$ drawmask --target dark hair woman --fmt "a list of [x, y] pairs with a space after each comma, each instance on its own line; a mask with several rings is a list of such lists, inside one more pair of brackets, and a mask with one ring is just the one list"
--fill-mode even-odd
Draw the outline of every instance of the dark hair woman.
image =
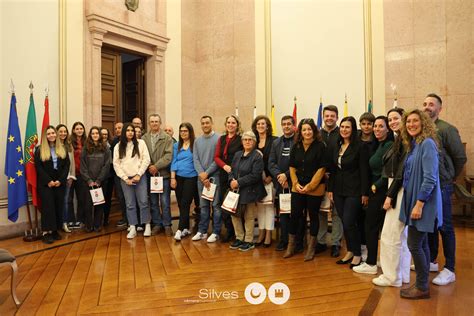
[[[241, 126], [239, 118], [235, 115], [228, 115], [225, 120], [225, 132], [219, 139], [216, 146], [215, 156], [214, 159], [219, 168], [219, 179], [220, 187], [219, 185], [221, 201], [225, 198], [225, 194], [229, 188], [229, 175], [232, 170], [231, 166], [235, 153], [243, 149], [241, 138]], [[222, 212], [222, 219], [227, 231], [227, 235], [221, 240], [224, 242], [229, 242], [234, 238], [235, 234], [232, 222], [231, 215], [225, 212]]]
[[361, 264], [361, 247], [360, 232], [357, 220], [362, 206], [368, 204], [369, 180], [369, 161], [368, 150], [365, 144], [358, 139], [357, 132], [357, 127], [355, 118], [350, 116], [342, 119], [340, 125], [338, 144], [331, 155], [331, 172], [329, 183], [328, 195], [331, 201], [334, 201], [338, 213], [343, 223], [344, 232], [347, 245], [347, 254], [340, 260], [336, 263], [343, 264], [351, 263], [350, 268]]
[[[272, 145], [276, 137], [273, 136], [273, 128], [270, 119], [264, 115], [259, 115], [254, 119], [251, 127], [253, 132], [256, 136], [257, 148], [263, 155], [264, 167], [263, 182], [266, 187], [271, 187], [272, 193], [274, 189], [272, 177], [268, 168], [268, 163]], [[269, 247], [271, 244], [272, 236], [272, 232], [274, 228], [275, 214], [275, 209], [273, 204], [257, 203], [257, 215], [259, 230], [259, 235], [256, 244], [256, 246], [263, 244], [263, 247]]]
[[416, 299], [425, 299], [430, 297], [429, 284], [429, 273], [430, 255], [428, 243], [428, 233], [433, 231], [437, 220], [438, 227], [442, 225], [443, 220], [442, 211], [442, 202], [439, 175], [439, 156], [435, 123], [423, 112], [417, 109], [409, 112], [403, 116], [401, 138], [408, 152], [404, 165], [403, 178], [403, 184], [404, 192], [401, 205], [400, 220], [408, 226], [408, 246], [412, 255], [416, 273], [416, 283], [411, 287], [400, 291], [401, 298]]
[[[73, 208], [69, 208], [70, 218], [73, 221], [72, 228], [81, 228], [82, 224], [85, 220], [84, 213], [84, 201], [82, 197], [87, 193], [88, 195], [88, 189], [84, 182], [75, 180], [72, 184], [70, 189], [69, 198], [69, 206], [73, 205], [74, 193], [76, 196], [77, 202], [77, 206], [76, 215], [74, 216]], [[87, 138], [85, 128], [83, 122], [75, 122], [72, 127], [71, 134], [70, 138], [73, 149], [74, 157], [74, 166], [77, 178], [80, 179], [80, 164], [82, 151], [85, 144]]]
[[[103, 141], [101, 136], [99, 127], [94, 126], [90, 129], [86, 143], [81, 156], [81, 178], [90, 189], [101, 187], [103, 190], [107, 185], [107, 181], [109, 174], [111, 155], [109, 150]], [[86, 231], [89, 232], [94, 231], [99, 232], [103, 223], [103, 212], [104, 204], [95, 205], [94, 207], [91, 196], [88, 191], [84, 196], [85, 208], [85, 217]]]
[[387, 114], [389, 127], [394, 134], [395, 140], [392, 146], [383, 157], [383, 165], [382, 176], [388, 179], [388, 188], [383, 208], [385, 211], [385, 218], [380, 239], [380, 265], [383, 273], [378, 277], [371, 280], [375, 285], [400, 287], [404, 283], [410, 283], [410, 268], [411, 256], [407, 244], [407, 229], [404, 222], [399, 221], [400, 209], [403, 193], [402, 185], [403, 171], [403, 165], [406, 155], [401, 139], [400, 134], [404, 110], [400, 108], [392, 108]]
[[134, 126], [130, 123], [125, 123], [122, 132], [119, 144], [114, 148], [113, 161], [114, 168], [117, 175], [121, 180], [121, 186], [124, 194], [127, 212], [127, 216], [130, 228], [127, 238], [132, 239], [136, 237], [137, 232], [136, 227], [138, 223], [137, 214], [137, 202], [139, 207], [141, 224], [145, 224], [144, 236], [147, 237], [151, 236], [150, 213], [148, 202], [147, 176], [143, 176], [147, 169], [150, 163], [150, 156], [146, 145], [144, 141], [136, 138]]
[[175, 189], [180, 215], [178, 229], [175, 234], [174, 239], [178, 241], [182, 238], [191, 234], [189, 214], [192, 201], [197, 191], [197, 177], [198, 175], [195, 169], [193, 161], [193, 148], [195, 137], [193, 126], [187, 122], [182, 122], [179, 127], [179, 141], [173, 145], [173, 157], [170, 170], [171, 170], [171, 188]]
[[369, 194], [369, 199], [368, 206], [365, 212], [365, 236], [368, 253], [366, 262], [358, 266], [353, 268], [353, 271], [358, 273], [377, 274], [377, 257], [379, 233], [382, 228], [385, 216], [385, 212], [382, 207], [386, 196], [388, 179], [382, 176], [383, 161], [383, 157], [388, 150], [392, 147], [393, 141], [393, 134], [388, 125], [388, 119], [384, 116], [379, 116], [374, 119], [373, 131], [377, 144], [375, 151], [371, 156], [369, 160], [369, 164], [371, 172], [370, 183], [371, 181], [371, 191]]
[[68, 223], [73, 226], [74, 220], [74, 210], [72, 201], [69, 200], [69, 196], [71, 188], [73, 181], [77, 180], [75, 170], [73, 147], [72, 147], [67, 126], [63, 124], [56, 125], [57, 136], [67, 152], [70, 163], [69, 166], [69, 170], [65, 187], [64, 199], [63, 220], [63, 225], [62, 227], [64, 232], [69, 233], [71, 232]]
[[[103, 215], [103, 225], [108, 227], [109, 221], [109, 216], [111, 207], [112, 197], [114, 185], [114, 177], [115, 173], [113, 171], [113, 161], [111, 157], [110, 161], [109, 176], [108, 176], [104, 190], [104, 197], [105, 201]], [[104, 144], [111, 154], [112, 157], [111, 146], [112, 138], [109, 129], [101, 126], [100, 131], [101, 138]]]
[[309, 214], [310, 220], [310, 237], [307, 250], [304, 259], [306, 261], [313, 260], [314, 256], [319, 226], [319, 215], [320, 205], [326, 189], [325, 180], [325, 174], [328, 162], [326, 146], [322, 139], [321, 135], [313, 119], [302, 119], [298, 126], [298, 137], [295, 145], [291, 148], [290, 155], [290, 173], [292, 185], [291, 194], [291, 212], [289, 230], [289, 242], [284, 258], [289, 258], [294, 254], [296, 243], [295, 238], [298, 226], [302, 218], [306, 219], [305, 209]]
[[49, 126], [43, 131], [41, 142], [35, 153], [35, 165], [37, 173], [37, 190], [42, 202], [42, 208], [41, 225], [43, 233], [43, 242], [49, 244], [53, 243], [53, 241], [62, 239], [58, 231], [63, 224], [64, 192], [69, 169], [69, 159], [66, 150], [57, 136], [56, 130], [53, 126]]

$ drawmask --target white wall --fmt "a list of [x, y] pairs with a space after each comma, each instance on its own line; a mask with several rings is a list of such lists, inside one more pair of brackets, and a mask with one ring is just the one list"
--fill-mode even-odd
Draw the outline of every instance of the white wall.
[[358, 118], [366, 109], [365, 99], [364, 36], [363, 0], [271, 0], [272, 79], [272, 87], [273, 103], [276, 109], [276, 117], [277, 125], [282, 115], [292, 114], [293, 109], [293, 98], [297, 96], [298, 114], [298, 120], [308, 117], [316, 118], [321, 95], [323, 99], [323, 105], [333, 104], [338, 106], [340, 119], [343, 115], [344, 96], [347, 92], [349, 114]]
[[[10, 98], [10, 77], [15, 84], [19, 122], [23, 144], [29, 100], [29, 83], [31, 79], [35, 87], [35, 99], [37, 122], [38, 129], [40, 130], [44, 111], [44, 88], [49, 85], [50, 121], [55, 124], [58, 120], [59, 78], [59, 39], [58, 35], [59, 15], [59, 0], [26, 1], [2, 0], [0, 4], [0, 41], [1, 45], [0, 66], [0, 168], [0, 201], [4, 202], [7, 195], [6, 178], [4, 174], [5, 136], [7, 132]], [[8, 222], [6, 209], [0, 209], [0, 227]], [[25, 220], [25, 211], [20, 211], [20, 221]]]
[[166, 64], [165, 69], [165, 96], [166, 122], [162, 122], [174, 127], [175, 132], [174, 136], [177, 140], [178, 134], [177, 129], [182, 120], [182, 97], [181, 54], [181, 2], [171, 0], [166, 3], [167, 12], [166, 23], [167, 32], [166, 36], [170, 38], [165, 55]]

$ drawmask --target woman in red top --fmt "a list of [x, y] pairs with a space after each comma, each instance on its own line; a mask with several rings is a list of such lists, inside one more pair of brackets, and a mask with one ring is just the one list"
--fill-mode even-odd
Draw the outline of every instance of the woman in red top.
[[[221, 195], [220, 201], [223, 201], [226, 193], [229, 188], [228, 176], [231, 171], [231, 166], [233, 158], [236, 152], [243, 150], [241, 139], [241, 126], [239, 118], [235, 115], [231, 115], [225, 118], [225, 132], [218, 140], [216, 147], [215, 155], [214, 159], [219, 168], [219, 186], [218, 190]], [[222, 212], [222, 220], [226, 227], [227, 235], [222, 241], [227, 242], [231, 241], [235, 236], [235, 234], [232, 222], [231, 215], [225, 212]]]
[[[71, 218], [75, 219], [72, 223], [68, 223], [70, 228], [81, 228], [82, 223], [84, 223], [84, 200], [85, 202], [84, 194], [89, 194], [88, 189], [84, 182], [75, 180], [72, 184], [70, 189], [69, 200], [69, 205], [72, 205], [75, 193], [77, 201], [77, 208], [75, 216], [74, 211], [70, 209]], [[75, 122], [72, 127], [71, 136], [71, 143], [73, 147], [75, 168], [76, 172], [76, 178], [80, 179], [80, 166], [81, 156], [82, 150], [87, 138], [84, 126], [82, 122]]]

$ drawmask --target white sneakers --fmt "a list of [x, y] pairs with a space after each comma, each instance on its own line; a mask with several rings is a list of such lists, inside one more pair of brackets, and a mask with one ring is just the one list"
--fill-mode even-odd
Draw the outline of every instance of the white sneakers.
[[375, 285], [383, 287], [393, 286], [394, 287], [401, 287], [402, 283], [401, 282], [397, 283], [392, 283], [382, 274], [376, 278], [372, 279], [372, 281]]
[[130, 225], [128, 234], [127, 235], [127, 239], [131, 239], [135, 238], [137, 234], [135, 225]]
[[145, 225], [145, 230], [143, 236], [146, 237], [150, 237], [151, 235], [151, 226], [149, 223]]
[[192, 237], [193, 242], [194, 241], [198, 241], [204, 239], [208, 238], [207, 237], [207, 235], [208, 234], [204, 233], [197, 232], [195, 236]]
[[[432, 272], [437, 272], [439, 271], [439, 267], [438, 263], [434, 263], [430, 262], [430, 264], [429, 271]], [[411, 270], [414, 271], [415, 271], [415, 266], [413, 263], [410, 267]]]
[[360, 265], [353, 267], [353, 271], [357, 273], [370, 274], [377, 274], [377, 265], [370, 265], [364, 262]]
[[181, 239], [191, 234], [191, 232], [187, 229], [183, 229], [183, 231], [179, 230], [176, 231], [174, 238], [177, 241], [181, 241]]
[[432, 280], [432, 283], [436, 284], [441, 286], [446, 285], [455, 281], [455, 273], [451, 272], [449, 269], [445, 268]]
[[212, 233], [207, 240], [208, 243], [212, 243], [216, 242], [219, 238], [219, 236], [217, 234], [213, 233]]

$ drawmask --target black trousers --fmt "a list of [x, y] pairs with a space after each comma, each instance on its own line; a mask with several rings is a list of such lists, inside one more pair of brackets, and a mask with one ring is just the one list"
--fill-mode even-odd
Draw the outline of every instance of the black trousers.
[[[98, 205], [94, 206], [92, 200], [92, 198], [89, 191], [90, 189], [84, 180], [80, 181], [84, 181], [84, 185], [88, 188], [84, 194], [83, 199], [84, 200], [85, 222], [86, 227], [91, 228], [96, 228], [96, 229], [101, 227], [103, 222], [104, 206], [105, 204]], [[102, 183], [102, 189], [105, 190], [107, 186], [107, 181]], [[103, 190], [105, 200], [105, 193]]]
[[[219, 184], [220, 184], [218, 188], [220, 191], [221, 196], [220, 197], [221, 205], [224, 200], [225, 200], [226, 194], [229, 188], [228, 179], [228, 175], [225, 171], [221, 169], [219, 173]], [[235, 234], [234, 228], [232, 222], [232, 216], [227, 212], [223, 211], [221, 212], [222, 216], [222, 223], [225, 225], [227, 233], [227, 237], [232, 238], [236, 235]]]
[[179, 221], [178, 229], [181, 230], [190, 228], [190, 207], [195, 195], [197, 191], [197, 177], [191, 177], [191, 178], [176, 176], [177, 185], [175, 191], [179, 209], [180, 216]]
[[385, 217], [385, 211], [382, 207], [386, 197], [386, 190], [380, 188], [375, 194], [371, 192], [369, 195], [369, 199], [368, 206], [366, 210], [365, 223], [365, 230], [366, 242], [368, 253], [366, 263], [370, 265], [374, 265], [377, 263], [378, 245], [379, 234], [382, 229]]
[[314, 196], [292, 192], [291, 195], [291, 205], [292, 209], [290, 218], [289, 233], [293, 235], [296, 235], [302, 217], [306, 221], [304, 209], [309, 213], [310, 221], [310, 235], [316, 237], [319, 229], [319, 218], [318, 214], [320, 209], [320, 205], [322, 201], [323, 196]]
[[63, 219], [62, 217], [64, 204], [64, 199], [65, 187], [66, 186], [62, 185], [59, 187], [50, 188], [46, 186], [39, 186], [37, 190], [41, 199], [42, 204], [41, 213], [41, 226], [43, 231], [57, 231], [62, 227]]
[[[84, 222], [85, 218], [84, 209], [84, 200], [83, 198], [85, 193], [88, 193], [88, 189], [87, 185], [80, 175], [77, 175], [77, 180], [73, 181], [70, 190], [68, 201], [68, 209], [69, 217], [68, 222]], [[75, 194], [77, 201], [77, 211], [75, 215], [74, 208], [73, 203]]]
[[361, 254], [360, 227], [359, 229], [358, 222], [359, 214], [361, 210], [361, 196], [342, 196], [334, 193], [334, 200], [337, 211], [343, 223], [344, 233], [345, 238], [347, 246], [347, 250], [351, 252], [356, 256], [360, 256]]

